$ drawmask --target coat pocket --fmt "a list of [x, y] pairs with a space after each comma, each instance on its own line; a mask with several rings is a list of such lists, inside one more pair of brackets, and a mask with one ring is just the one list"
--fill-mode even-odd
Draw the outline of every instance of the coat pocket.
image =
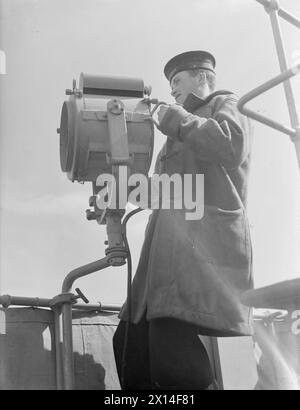
[[240, 208], [233, 210], [226, 210], [215, 207], [207, 207], [204, 212], [204, 216], [200, 222], [201, 226], [198, 232], [197, 239], [198, 246], [207, 252], [209, 258], [209, 262], [220, 267], [242, 268], [247, 266], [251, 257], [251, 245], [247, 218], [244, 209]]

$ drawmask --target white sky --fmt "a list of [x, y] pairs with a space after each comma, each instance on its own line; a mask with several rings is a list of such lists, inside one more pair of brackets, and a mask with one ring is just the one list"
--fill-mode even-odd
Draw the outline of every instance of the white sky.
[[[241, 95], [279, 73], [277, 58], [269, 19], [262, 6], [251, 0], [0, 0], [0, 49], [5, 51], [7, 60], [6, 75], [0, 75], [0, 126], [1, 148], [0, 176], [1, 230], [0, 293], [27, 296], [52, 297], [60, 292], [62, 282], [69, 270], [104, 257], [105, 227], [84, 218], [91, 190], [90, 184], [72, 184], [60, 170], [59, 155], [59, 138], [55, 131], [60, 121], [60, 109], [65, 98], [64, 91], [81, 72], [139, 77], [152, 86], [152, 97], [171, 102], [169, 87], [162, 70], [166, 62], [176, 54], [188, 50], [205, 49], [213, 53], [217, 60], [218, 87], [232, 90]], [[294, 148], [288, 137], [264, 126], [256, 124], [249, 198], [249, 213], [254, 251], [255, 283], [257, 287], [299, 276], [300, 270], [300, 206], [299, 177]], [[126, 266], [118, 268], [110, 268], [75, 282], [92, 302], [100, 300], [104, 303], [122, 303], [126, 296]], [[282, 85], [251, 103], [251, 107], [287, 125], [289, 121]], [[148, 213], [144, 211], [129, 221], [128, 239], [131, 245], [134, 269], [137, 264]], [[300, 51], [300, 31], [286, 23], [281, 22], [289, 65]], [[280, 5], [300, 18], [300, 0], [280, 0]], [[299, 76], [292, 81], [298, 106], [300, 106], [300, 80]], [[155, 153], [159, 150], [166, 137], [155, 131]]]

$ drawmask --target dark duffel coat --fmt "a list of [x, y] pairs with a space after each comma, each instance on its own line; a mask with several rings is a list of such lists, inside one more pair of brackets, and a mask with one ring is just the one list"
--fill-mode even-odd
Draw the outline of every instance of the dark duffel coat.
[[[131, 316], [132, 322], [137, 323], [146, 312], [147, 319], [167, 317], [175, 318], [198, 325], [204, 334], [219, 336], [252, 334], [251, 317], [251, 310], [239, 302], [241, 293], [253, 287], [252, 276], [252, 250], [246, 210], [246, 202], [252, 133], [252, 129], [248, 119], [237, 111], [237, 98], [234, 94], [224, 91], [216, 91], [204, 100], [190, 93], [183, 106], [173, 105], [169, 107], [160, 125], [161, 131], [169, 137], [158, 157], [156, 165], [156, 173], [179, 174], [204, 174], [204, 216], [198, 220], [186, 220], [186, 210], [154, 210], [150, 216], [138, 266], [132, 285]], [[120, 315], [121, 319], [126, 319], [128, 310], [125, 303]]]

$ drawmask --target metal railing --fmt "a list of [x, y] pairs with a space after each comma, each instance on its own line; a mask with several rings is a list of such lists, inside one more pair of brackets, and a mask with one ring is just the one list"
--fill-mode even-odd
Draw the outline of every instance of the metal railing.
[[[293, 25], [300, 30], [300, 20], [285, 10], [281, 9], [277, 0], [255, 0], [263, 6], [270, 17], [278, 58], [281, 74], [275, 77], [242, 96], [238, 102], [238, 108], [240, 112], [257, 121], [290, 136], [295, 146], [299, 169], [300, 171], [300, 130], [299, 119], [292, 87], [290, 80], [292, 77], [300, 73], [300, 62], [292, 67], [288, 68], [282, 36], [278, 17], [282, 18]], [[290, 127], [281, 124], [248, 108], [244, 105], [266, 91], [282, 83], [283, 84], [290, 120]]]
[[[85, 304], [75, 303], [78, 297], [70, 292], [74, 280], [86, 274], [86, 270], [82, 267], [77, 269], [74, 277], [74, 271], [70, 272], [67, 282], [69, 287], [65, 292], [51, 299], [34, 297], [29, 297], [5, 295], [0, 296], [0, 304], [5, 308], [12, 306], [24, 306], [36, 308], [48, 308], [53, 310], [54, 314], [55, 353], [56, 385], [58, 390], [69, 390], [74, 389], [73, 349], [72, 336], [72, 310], [76, 310], [106, 312], [120, 312], [121, 306], [117, 305], [113, 305], [91, 304], [89, 303]], [[76, 289], [77, 292], [81, 293], [79, 289]]]

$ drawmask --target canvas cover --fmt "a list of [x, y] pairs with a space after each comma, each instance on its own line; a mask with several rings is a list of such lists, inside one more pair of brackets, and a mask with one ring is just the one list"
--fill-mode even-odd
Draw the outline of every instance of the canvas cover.
[[[0, 390], [52, 390], [56, 389], [55, 368], [55, 350], [54, 315], [51, 310], [36, 308], [11, 308], [7, 309], [0, 309]], [[112, 313], [80, 312], [74, 312], [73, 325], [73, 339], [75, 382], [75, 388], [85, 390], [101, 390], [120, 389], [112, 348], [112, 337], [119, 321], [116, 314]]]

